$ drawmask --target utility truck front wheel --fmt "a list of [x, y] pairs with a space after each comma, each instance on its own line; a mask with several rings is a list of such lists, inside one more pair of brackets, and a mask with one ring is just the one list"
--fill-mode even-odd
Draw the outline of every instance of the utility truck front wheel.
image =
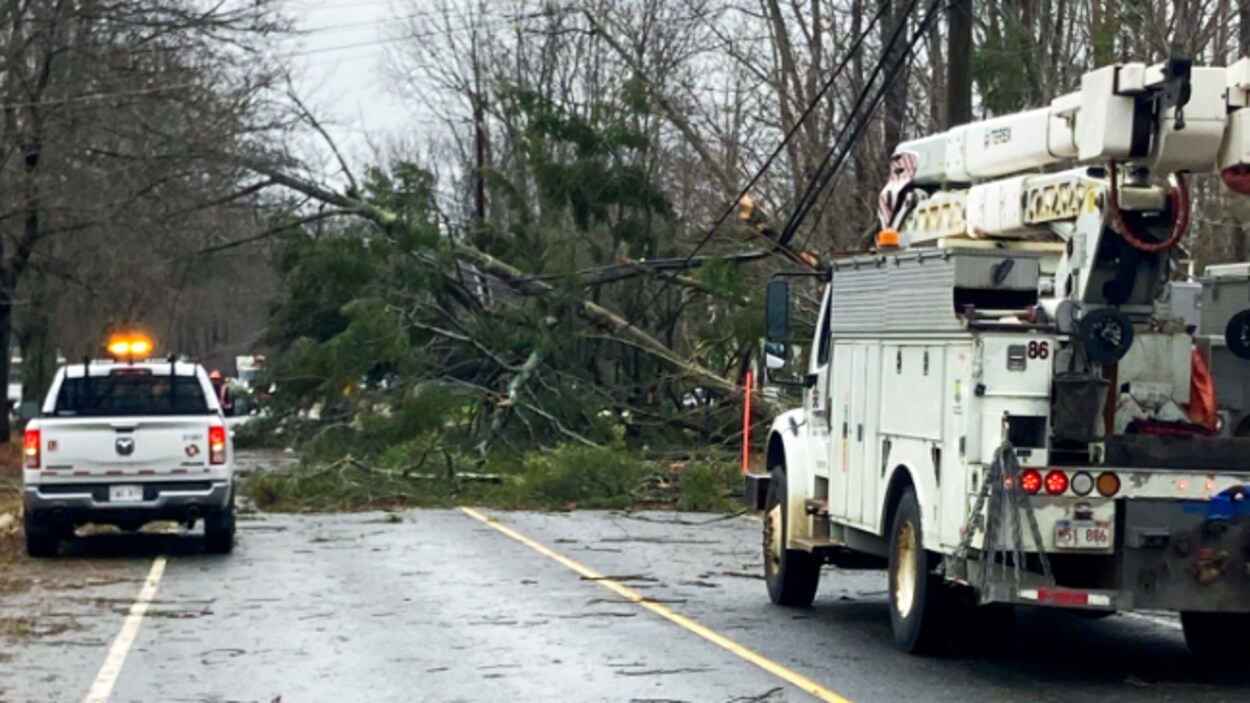
[[923, 548], [924, 543], [919, 506], [913, 489], [907, 488], [902, 496], [890, 527], [889, 578], [889, 602], [892, 628], [897, 647], [904, 652], [919, 654], [930, 653], [936, 649], [942, 604], [942, 585], [940, 576], [933, 574], [930, 556]]
[[766, 582], [771, 601], [778, 605], [804, 607], [811, 605], [819, 584], [821, 561], [817, 555], [799, 550], [786, 549], [786, 536], [789, 530], [789, 514], [785, 471], [780, 467], [773, 467], [766, 496], [763, 531], [763, 545]]

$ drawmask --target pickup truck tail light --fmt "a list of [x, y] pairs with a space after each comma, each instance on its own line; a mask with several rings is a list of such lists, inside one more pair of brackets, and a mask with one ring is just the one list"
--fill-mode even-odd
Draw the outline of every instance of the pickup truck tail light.
[[41, 434], [39, 430], [35, 429], [27, 429], [24, 434], [23, 452], [24, 458], [24, 466], [28, 469], [35, 469], [40, 468], [41, 462]]
[[226, 429], [224, 426], [211, 426], [209, 429], [209, 458], [210, 464], [224, 464], [226, 461], [226, 446], [227, 442]]

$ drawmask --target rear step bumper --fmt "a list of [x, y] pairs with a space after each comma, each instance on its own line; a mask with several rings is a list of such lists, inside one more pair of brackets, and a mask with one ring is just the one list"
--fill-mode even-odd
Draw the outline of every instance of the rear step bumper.
[[1007, 603], [1038, 606], [1049, 606], [1073, 609], [1102, 611], [1133, 610], [1132, 593], [1114, 590], [1090, 589], [1076, 589], [1050, 586], [1024, 587], [1015, 587], [1009, 584], [995, 584], [990, 586], [987, 602]]
[[108, 500], [108, 486], [99, 484], [57, 484], [46, 486], [26, 486], [24, 496], [25, 508], [27, 512], [40, 518], [79, 523], [97, 520], [103, 522], [137, 519], [156, 520], [188, 520], [221, 510], [227, 506], [232, 494], [230, 481], [198, 481], [176, 482], [163, 481], [143, 484], [144, 488], [144, 500], [140, 502], [113, 503]]

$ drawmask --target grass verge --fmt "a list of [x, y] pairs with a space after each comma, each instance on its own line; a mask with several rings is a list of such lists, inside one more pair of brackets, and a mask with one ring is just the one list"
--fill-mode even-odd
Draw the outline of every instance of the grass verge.
[[[21, 530], [21, 510], [22, 502], [21, 493], [22, 481], [20, 463], [20, 441], [12, 441], [0, 446], [0, 521], [11, 521], [8, 527], [0, 526], [0, 563], [14, 560], [24, 554], [24, 537]], [[5, 590], [5, 584], [0, 582], [0, 591]], [[12, 517], [5, 518], [6, 514]]]

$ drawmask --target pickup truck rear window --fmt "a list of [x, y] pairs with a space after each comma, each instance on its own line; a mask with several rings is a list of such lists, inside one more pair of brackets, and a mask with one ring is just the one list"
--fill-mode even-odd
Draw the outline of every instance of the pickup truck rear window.
[[172, 377], [165, 375], [114, 375], [85, 378], [64, 378], [58, 393], [53, 415], [86, 417], [164, 415], [195, 415], [210, 414], [208, 403], [198, 378], [193, 377]]

